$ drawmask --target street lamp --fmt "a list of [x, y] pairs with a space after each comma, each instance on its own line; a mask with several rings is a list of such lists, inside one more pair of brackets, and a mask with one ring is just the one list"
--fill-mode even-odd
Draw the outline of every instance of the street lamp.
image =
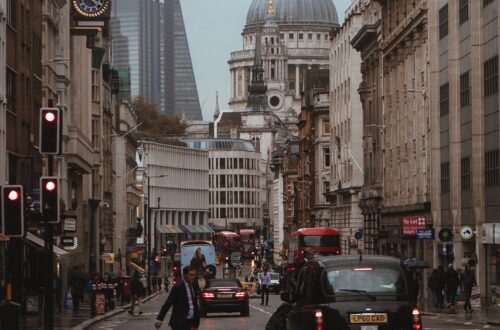
[[[150, 187], [151, 189], [150, 180], [152, 178], [158, 178], [167, 177], [168, 175], [165, 174], [161, 175], [152, 176], [146, 175], [147, 179], [148, 192], [147, 197], [148, 201], [147, 208], [147, 221], [145, 222], [147, 239], [146, 255], [146, 259], [148, 287], [148, 295], [150, 292], [150, 271], [151, 259], [150, 261], [151, 253], [151, 203], [151, 192]], [[159, 206], [159, 198], [158, 200], [158, 208]], [[155, 230], [156, 232], [156, 225]]]

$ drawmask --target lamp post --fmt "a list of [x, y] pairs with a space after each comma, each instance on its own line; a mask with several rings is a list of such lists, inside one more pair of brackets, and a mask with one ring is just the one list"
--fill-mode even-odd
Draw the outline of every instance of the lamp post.
[[[150, 284], [150, 273], [151, 259], [150, 261], [151, 255], [151, 191], [150, 178], [161, 178], [169, 175], [163, 175], [151, 176], [147, 175], [148, 194], [147, 197], [148, 201], [147, 208], [147, 220], [145, 224], [146, 226], [147, 243], [146, 250], [146, 259], [147, 285], [147, 290], [149, 295], [151, 287]], [[156, 226], [155, 227], [155, 234], [156, 232]], [[156, 220], [155, 223], [156, 224]]]

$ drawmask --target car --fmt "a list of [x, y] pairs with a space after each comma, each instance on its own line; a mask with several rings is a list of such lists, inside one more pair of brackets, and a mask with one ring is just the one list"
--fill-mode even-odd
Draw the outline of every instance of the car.
[[364, 330], [401, 329], [422, 330], [421, 314], [414, 304], [409, 284], [408, 272], [402, 266], [399, 259], [387, 256], [331, 256], [321, 257], [308, 261], [298, 273], [295, 289], [291, 292], [282, 292], [281, 299], [293, 305], [287, 315], [286, 330], [313, 329], [359, 329]]
[[[281, 293], [280, 292], [280, 277], [279, 273], [273, 272], [267, 272], [270, 276], [271, 281], [268, 288], [269, 288], [269, 292], [273, 292], [277, 294]], [[261, 279], [263, 275], [263, 273], [258, 273], [257, 277], [258, 281], [257, 288], [257, 294], [261, 294]]]
[[200, 305], [199, 309], [201, 317], [206, 317], [207, 313], [224, 312], [222, 313], [235, 312], [239, 312], [243, 316], [249, 316], [249, 296], [247, 291], [243, 289], [239, 279], [208, 279], [206, 284], [200, 295]]

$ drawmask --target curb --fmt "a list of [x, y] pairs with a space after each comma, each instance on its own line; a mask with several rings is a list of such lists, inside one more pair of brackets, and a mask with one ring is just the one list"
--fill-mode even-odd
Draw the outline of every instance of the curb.
[[[130, 304], [127, 304], [105, 314], [85, 321], [79, 325], [72, 328], [72, 330], [82, 330], [86, 329], [93, 324], [111, 317], [115, 315], [126, 311], [130, 306]], [[143, 299], [143, 302], [146, 302], [155, 297], [163, 292], [163, 290], [154, 293]]]
[[496, 321], [487, 321], [487, 324], [490, 325], [496, 326], [500, 326], [500, 322]]

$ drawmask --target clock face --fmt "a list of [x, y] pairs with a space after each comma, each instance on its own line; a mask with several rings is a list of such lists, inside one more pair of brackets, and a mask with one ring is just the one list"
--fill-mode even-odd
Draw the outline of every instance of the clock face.
[[87, 17], [96, 18], [100, 16], [106, 12], [109, 8], [110, 4], [110, 0], [72, 0], [73, 8], [81, 15]]

